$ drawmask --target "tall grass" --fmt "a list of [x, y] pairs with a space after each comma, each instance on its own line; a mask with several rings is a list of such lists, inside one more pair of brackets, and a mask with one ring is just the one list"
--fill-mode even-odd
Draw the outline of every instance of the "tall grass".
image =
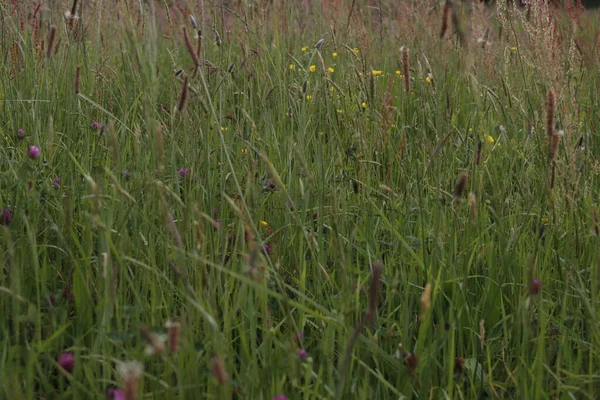
[[67, 3], [8, 0], [0, 3], [0, 212], [0, 398], [157, 398], [161, 399], [472, 398], [595, 398], [600, 391], [598, 198], [600, 191], [597, 35], [597, 15], [571, 4], [559, 10], [534, 1], [528, 10], [499, 3], [488, 7], [476, 2], [311, 1], [147, 2], [101, 0]]

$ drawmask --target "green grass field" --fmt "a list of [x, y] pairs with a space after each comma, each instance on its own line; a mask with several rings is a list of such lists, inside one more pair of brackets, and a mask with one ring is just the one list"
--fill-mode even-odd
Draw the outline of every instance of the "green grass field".
[[600, 176], [598, 15], [570, 4], [559, 10], [533, 0], [529, 9], [472, 2], [361, 0], [298, 1], [118, 0], [62, 1], [0, 0], [0, 354], [0, 399], [594, 399], [600, 397]]

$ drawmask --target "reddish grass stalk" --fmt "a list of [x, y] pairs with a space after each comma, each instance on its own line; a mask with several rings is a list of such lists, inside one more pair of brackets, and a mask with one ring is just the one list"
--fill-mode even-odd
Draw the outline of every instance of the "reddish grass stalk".
[[549, 90], [547, 96], [547, 110], [546, 129], [546, 133], [548, 137], [553, 136], [554, 118], [555, 96], [553, 90]]
[[78, 66], [76, 67], [75, 84], [75, 94], [79, 94], [80, 92], [80, 66]]
[[49, 58], [50, 57], [54, 54], [54, 50], [56, 37], [57, 33], [57, 28], [55, 24], [51, 25], [48, 37], [48, 44], [46, 56]]
[[188, 34], [187, 29], [184, 25], [182, 29], [183, 33], [185, 45], [193, 61], [195, 68], [198, 68], [200, 64], [198, 56], [192, 44]]
[[443, 8], [442, 15], [441, 27], [440, 34], [440, 38], [444, 38], [445, 35], [448, 29], [448, 24], [450, 13], [452, 8], [452, 4], [451, 0], [446, 0], [446, 1]]
[[179, 102], [177, 108], [180, 113], [184, 109], [186, 104], [188, 91], [188, 79], [187, 75], [184, 75], [183, 80], [182, 88]]
[[404, 47], [402, 49], [402, 57], [403, 71], [405, 83], [405, 88], [406, 92], [410, 92], [410, 77], [409, 52], [408, 48]]
[[223, 362], [221, 358], [218, 355], [214, 354], [211, 357], [211, 371], [213, 375], [216, 379], [218, 383], [222, 386], [226, 384], [228, 380], [228, 375]]

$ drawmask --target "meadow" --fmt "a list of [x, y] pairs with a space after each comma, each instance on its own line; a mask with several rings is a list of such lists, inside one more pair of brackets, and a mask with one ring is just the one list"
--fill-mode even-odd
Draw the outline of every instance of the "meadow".
[[1, 0], [0, 15], [0, 399], [593, 399], [600, 395], [600, 197], [599, 16], [572, 1], [559, 8], [531, 0], [529, 7], [464, 1], [107, 0]]

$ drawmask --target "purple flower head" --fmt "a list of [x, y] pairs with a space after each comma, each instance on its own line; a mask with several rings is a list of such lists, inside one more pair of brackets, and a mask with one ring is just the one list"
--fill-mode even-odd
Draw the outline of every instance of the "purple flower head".
[[263, 244], [261, 247], [262, 250], [264, 254], [271, 254], [272, 250], [267, 244]]
[[214, 221], [213, 226], [215, 230], [219, 230], [221, 226], [221, 223], [218, 221]]
[[274, 191], [276, 190], [276, 186], [273, 180], [271, 179], [267, 182], [266, 186], [267, 190]]
[[213, 210], [213, 218], [217, 218], [217, 217], [219, 214], [219, 208], [215, 207]]
[[288, 399], [285, 395], [281, 394], [279, 395], [274, 396], [273, 395], [272, 400], [288, 400]]
[[33, 145], [27, 148], [27, 156], [32, 159], [35, 159], [39, 157], [40, 153], [40, 149], [37, 147]]
[[123, 175], [126, 180], [129, 180], [131, 178], [131, 174], [129, 170], [125, 169], [123, 172]]
[[11, 210], [7, 208], [2, 211], [2, 213], [0, 213], [0, 225], [9, 226], [11, 225], [12, 221], [12, 214]]
[[17, 133], [17, 137], [20, 141], [24, 140], [25, 132], [23, 129], [18, 129]]
[[538, 279], [533, 279], [530, 284], [530, 286], [529, 291], [531, 295], [537, 295], [540, 293], [541, 289], [541, 281]]
[[93, 121], [91, 125], [92, 129], [98, 130], [102, 129], [102, 125], [98, 122], [97, 121]]
[[60, 367], [66, 371], [70, 374], [73, 371], [75, 363], [75, 359], [72, 353], [69, 352], [65, 352], [60, 355], [57, 361]]
[[63, 300], [68, 301], [74, 300], [74, 296], [71, 290], [71, 287], [68, 283], [64, 288], [62, 294], [62, 296]]
[[61, 181], [60, 177], [57, 177], [53, 180], [52, 185], [55, 189], [58, 189], [60, 186]]
[[119, 389], [114, 389], [112, 388], [107, 391], [107, 398], [110, 400], [124, 400], [126, 399], [124, 391]]
[[179, 171], [179, 176], [183, 178], [189, 176], [190, 172], [191, 171], [187, 168], [181, 168]]
[[302, 361], [306, 360], [308, 356], [308, 352], [304, 349], [299, 349], [297, 353], [297, 355], [298, 359]]

